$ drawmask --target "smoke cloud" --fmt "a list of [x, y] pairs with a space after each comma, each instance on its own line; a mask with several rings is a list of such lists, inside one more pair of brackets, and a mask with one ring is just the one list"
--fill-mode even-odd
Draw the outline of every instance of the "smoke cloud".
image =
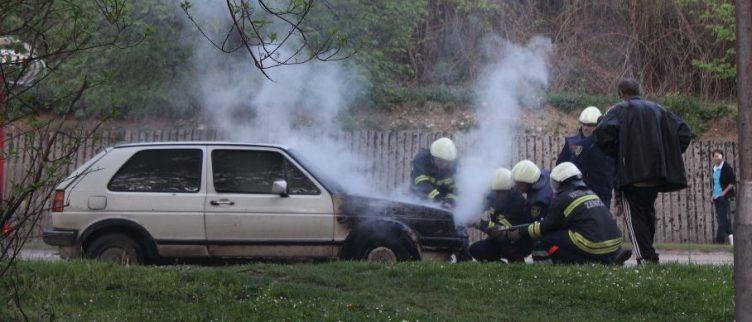
[[[222, 53], [196, 32], [196, 28], [191, 25], [187, 30], [192, 31], [187, 37], [194, 47], [193, 65], [197, 82], [194, 89], [198, 94], [204, 117], [212, 124], [221, 130], [226, 138], [233, 141], [274, 143], [284, 145], [294, 149], [318, 170], [319, 174], [334, 179], [350, 192], [365, 193], [373, 189], [362, 174], [365, 163], [336, 137], [339, 126], [336, 121], [340, 114], [362, 91], [359, 70], [350, 63], [313, 61], [305, 64], [274, 67], [266, 70], [271, 80], [267, 79], [257, 70], [253, 68], [250, 57], [243, 50], [230, 54]], [[191, 10], [199, 24], [207, 23], [209, 36], [219, 38], [231, 23], [226, 7], [213, 5], [208, 1], [195, 1]], [[286, 57], [290, 54], [285, 48], [280, 48], [281, 56]]]
[[483, 199], [490, 189], [490, 181], [494, 169], [504, 166], [509, 168], [512, 161], [512, 140], [517, 131], [516, 124], [521, 106], [534, 106], [541, 91], [547, 86], [549, 78], [547, 60], [552, 51], [552, 44], [548, 38], [536, 37], [523, 46], [502, 40], [501, 53], [479, 79], [476, 86], [476, 97], [475, 112], [478, 127], [467, 134], [467, 141], [471, 146], [463, 147], [464, 152], [459, 165], [457, 177], [457, 188], [460, 196], [455, 214], [455, 222], [459, 225], [469, 224], [478, 218], [482, 212]]
[[[368, 180], [365, 169], [368, 165], [362, 156], [357, 155], [335, 135], [340, 129], [337, 119], [341, 112], [363, 91], [357, 66], [344, 62], [314, 62], [298, 65], [276, 67], [267, 70], [272, 82], [252, 68], [249, 57], [243, 52], [228, 55], [217, 50], [191, 26], [192, 33], [184, 38], [194, 46], [195, 92], [200, 96], [203, 113], [213, 125], [223, 130], [229, 139], [235, 141], [279, 143], [295, 149], [323, 175], [335, 180], [351, 193], [388, 197], [405, 201], [412, 198], [394, 192], [388, 193], [378, 191]], [[509, 166], [511, 160], [511, 141], [515, 134], [517, 118], [520, 107], [537, 101], [537, 95], [548, 83], [547, 59], [552, 49], [550, 39], [534, 38], [524, 47], [498, 39], [492, 49], [499, 51], [477, 82], [475, 110], [478, 127], [465, 135], [468, 146], [459, 146], [462, 153], [458, 170], [457, 183], [459, 198], [454, 220], [459, 225], [471, 223], [481, 214], [484, 196], [489, 190], [491, 174], [496, 167]], [[208, 1], [195, 1], [192, 12], [199, 23], [207, 23], [206, 31], [217, 30], [214, 38], [224, 36], [223, 32], [230, 23], [228, 14], [222, 6], [213, 5]]]

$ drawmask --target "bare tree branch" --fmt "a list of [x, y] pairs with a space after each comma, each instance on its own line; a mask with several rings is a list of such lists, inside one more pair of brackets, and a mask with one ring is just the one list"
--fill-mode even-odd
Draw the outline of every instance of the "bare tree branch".
[[[335, 61], [347, 59], [354, 54], [355, 50], [346, 47], [346, 37], [333, 33], [326, 33], [303, 26], [307, 18], [316, 4], [314, 0], [299, 1], [287, 0], [286, 5], [272, 6], [268, 0], [225, 0], [230, 22], [229, 31], [225, 33], [221, 42], [215, 41], [201, 25], [190, 11], [192, 5], [187, 1], [182, 1], [181, 6], [188, 18], [201, 34], [212, 46], [225, 53], [231, 53], [243, 48], [253, 64], [253, 68], [258, 69], [267, 79], [271, 79], [265, 70], [281, 66], [303, 64], [314, 60], [323, 61]], [[228, 43], [234, 33], [239, 39], [240, 45], [229, 48]], [[322, 1], [323, 7], [334, 15], [331, 4]], [[323, 39], [312, 40], [311, 35], [315, 34], [319, 38], [326, 35]]]

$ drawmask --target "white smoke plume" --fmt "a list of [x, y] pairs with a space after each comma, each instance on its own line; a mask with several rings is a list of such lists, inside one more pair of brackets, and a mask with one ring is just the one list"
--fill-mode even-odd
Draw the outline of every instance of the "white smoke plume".
[[[336, 118], [361, 90], [357, 68], [346, 62], [326, 62], [314, 61], [304, 64], [274, 67], [266, 70], [271, 80], [267, 79], [257, 70], [253, 68], [247, 52], [239, 51], [229, 55], [220, 51], [198, 33], [194, 25], [190, 25], [187, 29], [190, 33], [185, 37], [194, 47], [193, 63], [196, 81], [195, 86], [205, 118], [231, 141], [273, 143], [285, 145], [296, 150], [324, 176], [334, 179], [350, 192], [365, 193], [374, 189], [361, 174], [365, 163], [342, 142], [334, 137], [339, 128]], [[223, 30], [231, 24], [226, 7], [217, 5], [211, 1], [194, 1], [191, 12], [209, 35], [221, 40]], [[283, 47], [280, 51], [285, 58], [288, 53]]]
[[486, 73], [479, 78], [476, 87], [476, 96], [475, 113], [478, 124], [476, 128], [466, 135], [467, 141], [471, 146], [465, 147], [459, 165], [457, 177], [457, 186], [459, 197], [457, 208], [455, 212], [455, 224], [465, 225], [474, 221], [481, 215], [484, 198], [490, 189], [490, 181], [494, 169], [501, 167], [511, 168], [512, 156], [512, 141], [516, 132], [516, 125], [520, 107], [534, 103], [542, 90], [547, 86], [549, 77], [547, 61], [552, 49], [551, 40], [541, 37], [535, 37], [524, 47], [510, 42], [504, 42], [496, 62], [490, 65]]

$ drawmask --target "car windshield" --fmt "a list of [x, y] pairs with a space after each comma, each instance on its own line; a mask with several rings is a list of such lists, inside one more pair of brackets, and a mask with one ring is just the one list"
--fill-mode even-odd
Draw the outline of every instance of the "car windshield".
[[313, 162], [308, 158], [294, 149], [290, 148], [286, 151], [300, 164], [317, 180], [331, 193], [344, 193], [345, 191], [341, 184], [340, 184], [334, 179], [325, 175], [326, 172], [322, 170]]

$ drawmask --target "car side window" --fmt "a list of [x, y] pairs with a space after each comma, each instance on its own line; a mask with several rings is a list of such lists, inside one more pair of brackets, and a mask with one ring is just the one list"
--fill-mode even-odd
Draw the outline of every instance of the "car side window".
[[217, 149], [212, 152], [212, 163], [213, 181], [216, 192], [221, 193], [244, 193], [271, 194], [273, 182], [279, 180], [288, 180], [288, 194], [319, 194], [318, 188], [298, 169], [292, 164], [280, 153], [268, 151], [232, 150]]
[[203, 151], [199, 149], [151, 149], [137, 152], [121, 167], [108, 184], [108, 190], [119, 192], [151, 192], [182, 193], [194, 193], [199, 192], [201, 184]]
[[286, 167], [286, 174], [288, 185], [288, 194], [309, 195], [318, 195], [320, 192], [318, 188], [297, 166], [287, 160], [285, 161]]

